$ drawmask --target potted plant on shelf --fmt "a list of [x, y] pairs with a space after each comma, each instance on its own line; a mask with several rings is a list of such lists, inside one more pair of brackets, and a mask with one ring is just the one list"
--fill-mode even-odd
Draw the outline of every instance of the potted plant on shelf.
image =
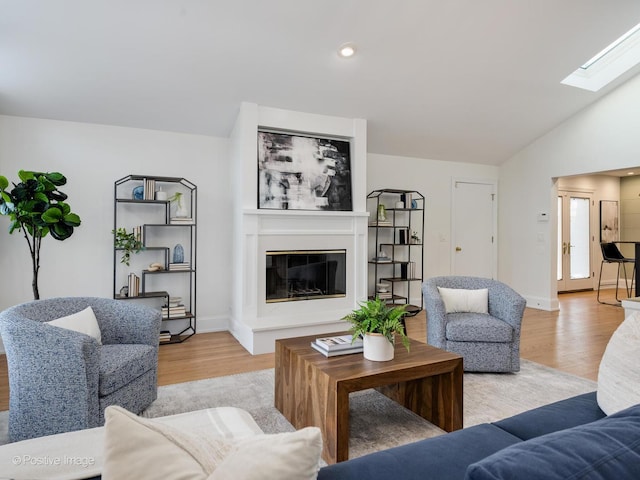
[[130, 265], [130, 259], [131, 253], [138, 253], [142, 250], [144, 250], [144, 246], [141, 241], [134, 232], [128, 233], [125, 228], [118, 228], [111, 231], [114, 235], [114, 242], [115, 248], [119, 248], [123, 250], [123, 253], [121, 258], [121, 262], [128, 266]]
[[396, 334], [400, 336], [403, 344], [409, 352], [409, 340], [406, 335], [402, 320], [405, 313], [406, 305], [388, 305], [380, 298], [359, 303], [359, 308], [342, 318], [352, 324], [351, 330], [354, 339], [363, 336], [363, 353], [365, 358], [374, 361], [387, 361], [394, 359], [394, 342]]

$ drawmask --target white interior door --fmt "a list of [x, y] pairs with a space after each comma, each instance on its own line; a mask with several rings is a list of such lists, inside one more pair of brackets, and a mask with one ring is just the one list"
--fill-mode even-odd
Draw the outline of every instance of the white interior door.
[[454, 181], [453, 189], [452, 222], [452, 271], [454, 275], [466, 275], [490, 278], [495, 278], [497, 273], [496, 254], [497, 249], [496, 238], [496, 185], [492, 183], [478, 183], [466, 181]]
[[589, 289], [593, 289], [593, 281], [591, 275], [591, 231], [590, 227], [591, 211], [591, 194], [565, 191], [558, 191], [558, 227], [557, 256], [558, 260], [557, 269], [558, 292]]

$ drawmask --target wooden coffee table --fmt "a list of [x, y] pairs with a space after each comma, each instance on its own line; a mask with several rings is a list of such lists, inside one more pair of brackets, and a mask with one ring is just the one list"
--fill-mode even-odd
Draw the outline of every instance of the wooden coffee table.
[[[463, 360], [460, 356], [411, 339], [410, 353], [398, 342], [395, 347], [395, 358], [387, 362], [375, 362], [364, 359], [362, 353], [330, 357], [326, 357], [309, 346], [319, 335], [276, 340], [275, 357], [275, 406], [297, 429], [314, 425], [321, 429], [323, 437], [323, 457], [329, 464], [348, 460], [349, 428], [349, 393], [370, 388], [375, 388], [390, 398], [446, 431], [461, 429], [463, 425]], [[340, 332], [321, 336], [330, 336], [344, 334]]]

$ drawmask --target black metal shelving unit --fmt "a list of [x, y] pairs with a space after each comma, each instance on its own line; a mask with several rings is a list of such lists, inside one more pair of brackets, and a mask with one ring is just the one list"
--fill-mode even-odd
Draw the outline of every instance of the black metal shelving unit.
[[[119, 261], [122, 248], [115, 248], [115, 232], [113, 254], [113, 298], [120, 300], [146, 300], [159, 308], [169, 305], [169, 300], [173, 295], [170, 288], [163, 290], [148, 289], [154, 278], [168, 278], [170, 284], [186, 294], [182, 297], [186, 313], [172, 316], [169, 309], [163, 317], [162, 330], [171, 332], [171, 338], [159, 343], [164, 344], [181, 343], [196, 333], [196, 303], [197, 213], [197, 186], [183, 177], [168, 177], [148, 175], [128, 175], [114, 182], [114, 231], [121, 227], [131, 230], [131, 225], [124, 224], [125, 218], [136, 219], [136, 212], [142, 217], [151, 221], [137, 223], [141, 228], [144, 250], [138, 254], [154, 259], [164, 266], [162, 270], [152, 271], [143, 268], [133, 272], [140, 275], [140, 290], [137, 295], [120, 295], [123, 275], [126, 270], [134, 270]], [[171, 201], [164, 199], [155, 199], [155, 191], [145, 194], [143, 199], [133, 198], [133, 188], [141, 186], [147, 189], [149, 180], [153, 181], [154, 187], [172, 189], [181, 193], [188, 206], [191, 222], [172, 223], [171, 210]], [[171, 258], [171, 247], [162, 245], [151, 245], [156, 237], [165, 242], [171, 238], [171, 230], [177, 233], [183, 238], [187, 238], [184, 259], [188, 261], [188, 268], [177, 270], [170, 270]]]
[[[424, 276], [424, 222], [425, 198], [420, 192], [413, 190], [389, 189], [377, 189], [367, 195], [367, 207], [370, 213], [369, 234], [369, 241], [374, 250], [370, 250], [369, 269], [373, 282], [369, 281], [369, 298], [381, 297], [389, 304], [406, 304], [407, 316], [414, 316], [423, 309], [423, 300], [420, 292], [422, 280]], [[380, 282], [390, 284], [390, 292], [379, 293], [377, 286]], [[382, 204], [386, 215], [386, 221], [380, 220], [378, 215]], [[420, 305], [411, 304], [411, 297], [420, 296]], [[379, 260], [381, 250], [387, 254], [386, 260]], [[419, 241], [412, 240], [413, 232], [419, 233]], [[413, 262], [413, 272], [410, 267]], [[397, 205], [402, 202], [402, 207]]]

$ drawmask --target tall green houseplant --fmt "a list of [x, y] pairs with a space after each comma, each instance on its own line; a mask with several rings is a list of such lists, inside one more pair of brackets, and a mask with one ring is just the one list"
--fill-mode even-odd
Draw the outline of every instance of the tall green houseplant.
[[0, 214], [10, 217], [9, 232], [21, 231], [29, 247], [32, 261], [32, 270], [33, 274], [32, 287], [35, 301], [40, 298], [38, 286], [38, 277], [40, 266], [40, 252], [42, 239], [49, 234], [55, 239], [62, 241], [70, 237], [81, 222], [80, 217], [76, 214], [71, 212], [71, 207], [66, 203], [67, 195], [57, 188], [67, 183], [65, 176], [57, 172], [48, 173], [20, 170], [18, 174], [21, 183], [13, 183], [11, 188], [7, 178], [0, 175]]

